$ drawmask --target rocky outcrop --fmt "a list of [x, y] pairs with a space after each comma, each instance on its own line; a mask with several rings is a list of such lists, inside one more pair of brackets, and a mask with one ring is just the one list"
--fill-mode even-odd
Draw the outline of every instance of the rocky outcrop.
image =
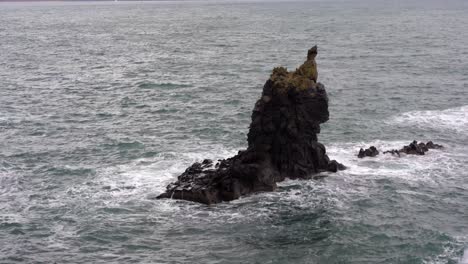
[[[395, 149], [384, 151], [383, 150], [383, 154], [389, 154], [396, 155], [400, 158], [401, 154], [416, 155], [424, 155], [430, 149], [440, 149], [444, 146], [437, 144], [435, 144], [431, 141], [424, 143], [422, 142], [418, 143], [415, 139], [414, 141], [400, 149]], [[361, 148], [357, 156], [360, 158], [369, 157], [373, 157], [378, 156], [379, 152], [373, 145], [371, 147], [365, 150]]]
[[375, 148], [377, 147], [372, 146], [366, 149], [360, 149], [358, 154], [358, 158], [370, 157], [374, 157], [378, 155], [379, 153], [379, 151]]
[[167, 186], [166, 191], [157, 198], [165, 198], [182, 199], [209, 204], [233, 200], [250, 193], [275, 190], [276, 183], [286, 178], [297, 179], [310, 179], [315, 174], [326, 171], [336, 172], [345, 168], [342, 164], [330, 160], [326, 154], [325, 146], [317, 141], [317, 135], [320, 131], [320, 124], [326, 122], [329, 118], [328, 105], [328, 97], [324, 86], [317, 82], [317, 69], [315, 59], [317, 52], [317, 46], [308, 51], [307, 60], [295, 72], [288, 72], [286, 68], [280, 67], [274, 69], [270, 77], [264, 85], [262, 95], [256, 103], [252, 114], [250, 128], [248, 134], [248, 148], [231, 158], [221, 160], [215, 164], [210, 160], [206, 160], [201, 163], [195, 163], [177, 178], [177, 181]]
[[435, 144], [431, 141], [427, 142], [426, 144], [422, 142], [418, 143], [415, 139], [413, 142], [399, 150], [398, 149], [398, 153], [403, 153], [413, 155], [425, 155], [425, 152], [429, 151], [429, 149], [439, 149], [444, 147], [441, 145]]

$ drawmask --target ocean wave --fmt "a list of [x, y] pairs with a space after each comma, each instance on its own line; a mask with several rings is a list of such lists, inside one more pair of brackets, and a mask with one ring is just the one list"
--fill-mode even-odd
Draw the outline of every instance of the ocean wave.
[[[454, 180], [459, 180], [457, 175], [463, 175], [463, 171], [464, 165], [468, 156], [465, 146], [446, 145], [444, 149], [437, 150], [433, 149], [422, 156], [404, 154], [400, 157], [388, 154], [380, 153], [377, 157], [359, 159], [357, 155], [360, 148], [374, 146], [380, 150], [398, 149], [412, 141], [410, 139], [398, 141], [390, 141], [378, 140], [367, 142], [354, 142], [329, 144], [327, 147], [327, 153], [331, 159], [335, 159], [347, 166], [346, 170], [337, 173], [337, 176], [342, 177], [349, 178], [355, 181], [382, 180], [394, 180], [398, 179], [407, 182], [408, 184], [422, 182], [425, 184], [437, 186], [441, 184], [450, 182]], [[463, 184], [462, 188], [468, 188], [468, 184]]]
[[451, 108], [443, 110], [437, 110], [415, 111], [408, 112], [392, 117], [389, 121], [389, 123], [404, 126], [417, 126], [421, 128], [428, 127], [444, 131], [454, 131], [458, 133], [465, 133], [468, 129], [468, 105], [459, 107]]
[[464, 251], [464, 253], [460, 260], [460, 264], [468, 264], [468, 249], [467, 247]]
[[[396, 156], [380, 154], [376, 157], [361, 159], [357, 158], [357, 152], [362, 147], [375, 146], [380, 150], [400, 148], [412, 140], [411, 139], [399, 141], [384, 141], [380, 140], [365, 142], [332, 143], [327, 146], [327, 152], [331, 159], [335, 159], [347, 166], [346, 170], [335, 173], [321, 173], [325, 176], [330, 176], [331, 181], [339, 181], [335, 183], [323, 184], [318, 181], [306, 181], [288, 180], [279, 184], [278, 192], [261, 194], [245, 197], [231, 203], [240, 204], [263, 199], [272, 201], [281, 198], [282, 202], [293, 201], [298, 206], [309, 207], [311, 202], [323, 202], [322, 198], [318, 199], [320, 195], [330, 198], [329, 202], [335, 206], [340, 206], [342, 199], [336, 196], [346, 197], [359, 193], [363, 194], [374, 185], [368, 181], [395, 180], [401, 180], [409, 184], [423, 182], [428, 185], [437, 186], [446, 181], [451, 181], [455, 171], [463, 167], [465, 156], [458, 156], [457, 147], [451, 147], [456, 153], [450, 152], [445, 149], [439, 150], [431, 150], [423, 156], [404, 155], [400, 158]], [[94, 195], [96, 199], [106, 200], [110, 203], [119, 203], [126, 199], [139, 199], [143, 200], [155, 196], [164, 191], [166, 185], [170, 183], [192, 163], [207, 158], [214, 160], [231, 157], [238, 152], [234, 149], [227, 149], [223, 145], [206, 147], [199, 151], [155, 153], [153, 156], [132, 161], [131, 163], [109, 167], [96, 172], [96, 176], [90, 186], [97, 186]], [[352, 181], [357, 184], [354, 188], [345, 188], [342, 181]], [[89, 186], [74, 186], [81, 191], [89, 192]], [[307, 193], [316, 193], [312, 196], [304, 195], [304, 188], [308, 189]]]
[[175, 180], [176, 176], [184, 171], [190, 164], [207, 158], [215, 160], [231, 156], [237, 153], [233, 150], [229, 150], [221, 146], [215, 146], [210, 150], [202, 150], [198, 152], [175, 153], [166, 152], [156, 154], [152, 157], [135, 160], [130, 163], [105, 168], [97, 171], [95, 177], [88, 183], [71, 186], [67, 193], [77, 197], [91, 194], [94, 201], [106, 201], [107, 206], [111, 207], [130, 200], [145, 200], [163, 192], [166, 185]]
[[466, 248], [467, 236], [461, 237], [455, 237], [454, 240], [449, 242], [442, 248], [442, 252], [431, 258], [426, 259], [422, 262], [425, 264], [442, 264], [449, 263], [468, 264], [468, 248]]
[[149, 82], [140, 82], [136, 84], [138, 85], [137, 86], [142, 89], [169, 89], [182, 88], [186, 88], [193, 87], [193, 85], [189, 84], [178, 83], [170, 82], [163, 82], [159, 83]]
[[20, 190], [19, 183], [19, 176], [10, 171], [8, 168], [4, 168], [0, 163], [0, 199], [2, 198], [1, 195], [4, 195], [14, 193], [19, 191]]

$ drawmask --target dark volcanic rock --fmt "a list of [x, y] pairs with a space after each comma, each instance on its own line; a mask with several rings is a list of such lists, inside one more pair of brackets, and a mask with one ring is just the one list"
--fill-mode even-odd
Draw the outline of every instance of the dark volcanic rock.
[[340, 170], [344, 170], [346, 169], [346, 165], [345, 167], [344, 165], [340, 163], [335, 160], [333, 160], [328, 164], [327, 171], [332, 172], [336, 172]]
[[265, 84], [260, 98], [255, 105], [248, 135], [248, 146], [247, 150], [239, 152], [236, 156], [219, 162], [213, 167], [211, 162], [195, 163], [179, 176], [176, 182], [169, 185], [166, 191], [157, 198], [170, 198], [187, 200], [209, 204], [233, 200], [250, 193], [262, 191], [273, 191], [276, 187], [276, 183], [287, 178], [312, 178], [314, 174], [325, 171], [335, 172], [346, 168], [343, 165], [328, 158], [324, 145], [317, 141], [317, 135], [320, 131], [320, 124], [326, 122], [329, 118], [327, 94], [323, 85], [316, 82], [317, 74], [315, 59], [318, 48], [314, 47], [309, 50], [306, 62], [294, 72], [289, 72], [284, 68], [280, 67], [274, 69], [270, 78]]
[[365, 150], [361, 148], [359, 151], [358, 155], [358, 158], [370, 157], [374, 157], [378, 155], [379, 153], [379, 151], [373, 146], [372, 146], [367, 149], [365, 149]]
[[399, 150], [393, 149], [392, 150], [384, 151], [383, 154], [387, 154], [398, 155], [398, 157], [400, 157], [400, 153]]
[[428, 141], [426, 144], [426, 148], [431, 149], [442, 149], [443, 147], [442, 145], [436, 144], [431, 141]]
[[415, 139], [413, 142], [399, 150], [400, 153], [403, 153], [415, 155], [425, 155], [425, 151], [426, 152], [430, 149], [438, 149], [442, 148], [442, 146], [437, 144], [435, 144], [431, 141], [427, 142], [426, 144], [422, 142], [418, 143]]
[[[425, 151], [426, 152], [430, 149], [439, 149], [444, 147], [441, 145], [435, 144], [431, 141], [430, 141], [426, 143], [420, 142], [419, 144], [417, 141], [413, 141], [408, 145], [399, 150], [395, 149], [384, 151], [383, 154], [387, 154], [398, 155], [398, 157], [400, 157], [402, 153], [412, 155], [425, 155]], [[379, 154], [379, 151], [373, 146], [369, 147], [371, 148], [365, 149], [365, 150], [361, 148], [358, 154], [359, 159], [360, 158], [369, 157], [373, 157]]]

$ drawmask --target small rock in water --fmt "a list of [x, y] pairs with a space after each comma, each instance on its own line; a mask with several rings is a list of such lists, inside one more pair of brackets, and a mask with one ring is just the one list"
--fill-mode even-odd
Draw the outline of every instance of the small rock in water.
[[[395, 149], [384, 151], [383, 150], [383, 154], [389, 154], [396, 155], [400, 157], [402, 153], [410, 155], [425, 155], [425, 153], [431, 149], [439, 149], [443, 148], [443, 146], [438, 144], [434, 144], [432, 141], [426, 142], [428, 143], [419, 142], [419, 143], [415, 140], [408, 145], [399, 150]], [[361, 148], [358, 154], [359, 159], [360, 158], [369, 157], [373, 157], [379, 154], [379, 151], [373, 146], [369, 147], [371, 148], [365, 149], [365, 150]]]
[[328, 165], [327, 170], [330, 172], [336, 172], [340, 170], [345, 170], [346, 168], [347, 167], [340, 163], [339, 164], [336, 160], [332, 160]]
[[434, 144], [432, 141], [428, 141], [426, 144], [426, 147], [429, 149], [439, 149], [443, 148], [443, 146], [438, 144]]
[[431, 141], [427, 142], [426, 144], [422, 142], [418, 143], [415, 139], [413, 142], [399, 150], [400, 153], [404, 153], [412, 155], [425, 155], [425, 151], [426, 152], [430, 149], [439, 149], [444, 147], [441, 145], [435, 144]]
[[361, 148], [357, 156], [358, 156], [358, 158], [370, 157], [374, 157], [378, 155], [379, 153], [379, 151], [375, 148], [377, 147], [372, 146], [366, 149], [365, 150]]
[[400, 157], [400, 153], [399, 150], [393, 149], [392, 150], [384, 151], [383, 154], [387, 154], [398, 155], [396, 156]]

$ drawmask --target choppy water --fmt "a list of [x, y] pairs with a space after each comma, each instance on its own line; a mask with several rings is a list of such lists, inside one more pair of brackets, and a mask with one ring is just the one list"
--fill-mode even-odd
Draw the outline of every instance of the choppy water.
[[[461, 1], [392, 2], [355, 0], [351, 1], [279, 2], [247, 2], [69, 3], [0, 3], [0, 262], [57, 263], [451, 263], [468, 263], [468, 32], [468, 4]], [[271, 69], [279, 64], [293, 69], [304, 60], [306, 50], [315, 44], [319, 45], [319, 78], [329, 92], [331, 120], [323, 126], [319, 137], [332, 157], [350, 168], [318, 181], [284, 181], [277, 192], [254, 195], [212, 207], [180, 201], [149, 199], [156, 195], [192, 162], [205, 158], [225, 158], [244, 148], [251, 110]], [[354, 156], [360, 147], [372, 145], [382, 148], [398, 148], [414, 139], [435, 141], [446, 146], [445, 150], [431, 150], [426, 156], [398, 158], [388, 156], [359, 160]]]

